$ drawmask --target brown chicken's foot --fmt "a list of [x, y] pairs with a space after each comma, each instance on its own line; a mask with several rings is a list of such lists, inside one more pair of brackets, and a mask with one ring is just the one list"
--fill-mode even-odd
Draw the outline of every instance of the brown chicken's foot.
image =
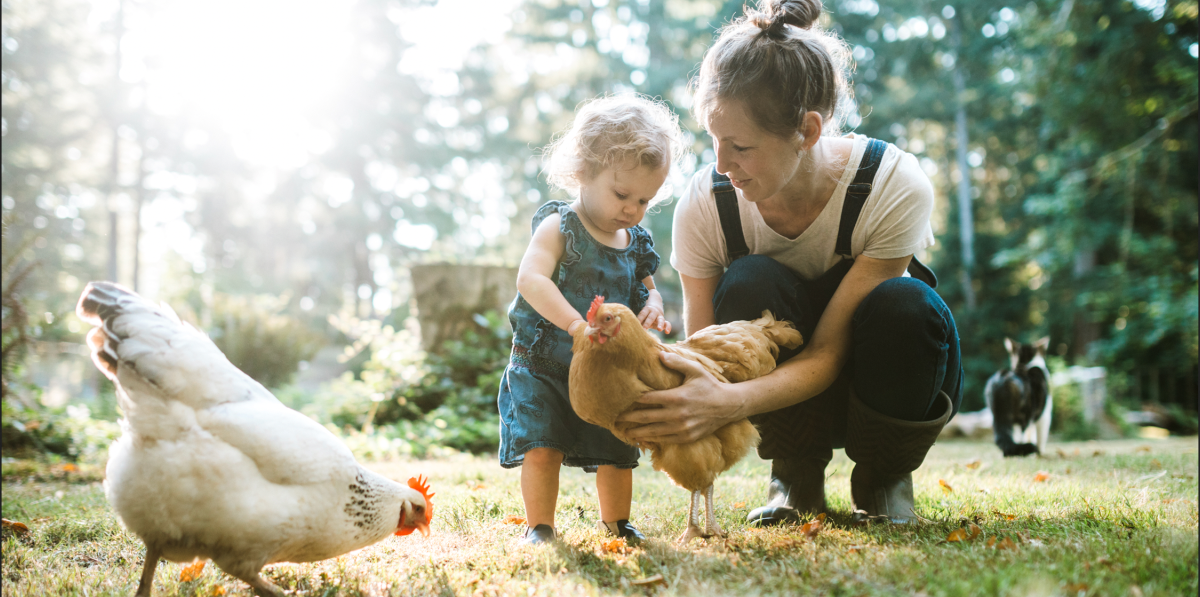
[[680, 546], [685, 545], [695, 538], [707, 538], [709, 535], [702, 530], [699, 525], [699, 516], [698, 514], [701, 491], [693, 491], [691, 495], [691, 503], [688, 518], [687, 528], [677, 541]]
[[706, 513], [706, 523], [705, 536], [726, 536], [726, 534], [719, 525], [716, 519], [713, 503], [714, 486], [710, 485], [704, 492]]
[[162, 551], [160, 548], [146, 544], [146, 553], [144, 567], [138, 588], [135, 597], [150, 597], [152, 594], [152, 588], [156, 567], [161, 557]]

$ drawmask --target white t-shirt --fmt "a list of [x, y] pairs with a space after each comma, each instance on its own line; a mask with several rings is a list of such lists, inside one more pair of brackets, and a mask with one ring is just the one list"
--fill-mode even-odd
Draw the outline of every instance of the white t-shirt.
[[[889, 144], [883, 156], [872, 187], [852, 234], [850, 254], [886, 259], [908, 256], [935, 244], [930, 221], [934, 200], [932, 185], [914, 156]], [[795, 239], [788, 239], [767, 226], [755, 205], [743, 199], [736, 190], [742, 229], [750, 253], [768, 256], [783, 264], [806, 280], [816, 279], [842, 259], [835, 251], [845, 193], [855, 176], [868, 142], [868, 136], [850, 134], [855, 143], [849, 161], [836, 189], [821, 213], [805, 231]], [[671, 264], [680, 274], [703, 279], [721, 275], [730, 262], [712, 188], [712, 167], [700, 168], [691, 180], [674, 212]]]

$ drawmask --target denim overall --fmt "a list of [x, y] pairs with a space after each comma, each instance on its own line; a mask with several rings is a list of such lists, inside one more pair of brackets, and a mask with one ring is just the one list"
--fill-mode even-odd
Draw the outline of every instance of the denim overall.
[[[911, 277], [898, 277], [883, 282], [866, 296], [853, 315], [851, 357], [835, 382], [821, 394], [801, 403], [750, 418], [763, 436], [758, 452], [763, 459], [788, 458], [809, 449], [844, 448], [850, 384], [863, 404], [883, 414], [908, 421], [927, 421], [939, 391], [947, 392], [956, 413], [961, 402], [963, 378], [958, 334], [951, 312], [934, 288], [938, 282], [932, 271], [913, 257], [908, 268]], [[749, 255], [740, 224], [734, 192], [728, 178], [713, 171], [713, 189], [731, 261], [712, 298], [717, 323], [758, 318], [763, 309], [770, 309], [778, 319], [793, 321], [807, 342], [796, 349], [780, 351], [780, 364], [805, 349], [827, 304], [854, 262], [850, 254], [851, 236], [887, 144], [871, 138], [855, 178], [846, 193], [835, 251], [844, 258], [816, 280], [805, 280], [769, 256]]]

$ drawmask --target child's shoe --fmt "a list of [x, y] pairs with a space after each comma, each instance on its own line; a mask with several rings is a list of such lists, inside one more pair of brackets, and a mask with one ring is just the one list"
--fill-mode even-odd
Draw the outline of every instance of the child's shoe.
[[622, 519], [614, 522], [608, 522], [598, 521], [598, 527], [609, 534], [626, 540], [626, 544], [632, 546], [640, 546], [647, 538], [626, 519]]
[[554, 528], [546, 524], [539, 524], [532, 528], [528, 528], [520, 542], [527, 545], [534, 545], [554, 542], [556, 539], [556, 534]]

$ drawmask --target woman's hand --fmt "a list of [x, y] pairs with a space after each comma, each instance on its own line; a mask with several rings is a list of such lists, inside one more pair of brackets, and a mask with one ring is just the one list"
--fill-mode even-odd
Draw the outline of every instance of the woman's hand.
[[638, 315], [638, 318], [644, 329], [657, 329], [664, 333], [670, 333], [671, 327], [670, 323], [665, 318], [663, 307], [663, 301], [660, 293], [654, 289], [649, 289], [649, 296], [645, 305]]
[[740, 411], [741, 401], [736, 399], [734, 387], [720, 382], [699, 364], [675, 354], [664, 351], [659, 355], [665, 366], [685, 374], [684, 384], [675, 389], [647, 392], [637, 402], [652, 408], [627, 411], [618, 417], [617, 424], [630, 423], [636, 425], [625, 432], [630, 438], [646, 443], [674, 444], [691, 442], [708, 436], [727, 424], [746, 417]]

